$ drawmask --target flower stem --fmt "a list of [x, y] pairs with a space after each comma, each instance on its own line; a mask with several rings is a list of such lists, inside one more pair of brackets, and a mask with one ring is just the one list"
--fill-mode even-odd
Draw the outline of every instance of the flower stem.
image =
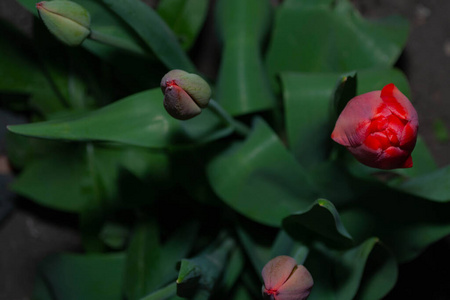
[[141, 55], [146, 55], [146, 52], [140, 47], [139, 46], [119, 37], [114, 36], [99, 32], [100, 31], [91, 30], [89, 37], [91, 39], [104, 44], [107, 45], [122, 49], [133, 53]]
[[215, 100], [211, 99], [208, 105], [208, 109], [209, 108], [217, 115], [221, 118], [229, 125], [240, 135], [244, 137], [250, 134], [250, 129], [244, 124], [236, 120], [225, 111]]

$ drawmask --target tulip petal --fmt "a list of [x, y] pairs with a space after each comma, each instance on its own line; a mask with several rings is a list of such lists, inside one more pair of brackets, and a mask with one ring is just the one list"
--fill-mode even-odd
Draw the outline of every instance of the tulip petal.
[[267, 290], [277, 290], [284, 284], [291, 274], [293, 270], [297, 265], [296, 261], [294, 258], [287, 256], [278, 256], [268, 262], [264, 267], [262, 271], [262, 276], [264, 281], [264, 285]]
[[386, 103], [393, 114], [402, 119], [411, 121], [414, 123], [418, 122], [418, 118], [417, 113], [411, 103], [405, 95], [399, 91], [395, 85], [391, 83], [387, 85], [382, 89], [380, 97], [381, 97], [384, 103]]
[[314, 284], [313, 279], [311, 275], [307, 269], [302, 265], [298, 265], [296, 269], [289, 278], [283, 286], [279, 289], [277, 298], [281, 300], [302, 300], [306, 299], [309, 295], [312, 288]]
[[383, 103], [380, 97], [380, 91], [375, 91], [357, 96], [350, 101], [349, 101], [337, 120], [335, 127], [332, 133], [331, 138], [338, 143], [344, 146], [356, 147], [362, 144], [367, 136], [370, 124], [370, 120], [380, 113], [379, 109]]
[[377, 167], [377, 162], [379, 158], [382, 153], [382, 149], [381, 148], [375, 149], [370, 148], [365, 144], [363, 144], [357, 147], [347, 147], [347, 148], [359, 162], [371, 167]]
[[[375, 164], [377, 168], [384, 169], [404, 168], [405, 161], [407, 160], [410, 155], [408, 151], [405, 151], [397, 147], [390, 147], [383, 151], [382, 153], [374, 164]], [[411, 164], [412, 166], [412, 161]]]
[[176, 85], [171, 85], [165, 89], [164, 106], [168, 113], [173, 117], [180, 120], [186, 120], [191, 118], [201, 113], [201, 109], [191, 98], [183, 89]]
[[415, 126], [412, 122], [408, 122], [405, 126], [401, 135], [400, 136], [400, 147], [403, 149], [407, 150], [412, 151], [415, 146], [417, 137], [417, 133], [418, 129], [416, 125]]

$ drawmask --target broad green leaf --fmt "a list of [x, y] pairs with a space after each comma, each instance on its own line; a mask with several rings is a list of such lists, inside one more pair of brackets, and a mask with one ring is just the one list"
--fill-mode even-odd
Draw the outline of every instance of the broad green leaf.
[[397, 87], [406, 97], [410, 97], [411, 95], [410, 87], [407, 79], [405, 75], [401, 70], [393, 68], [381, 68], [377, 67], [372, 69], [362, 70], [357, 71], [358, 78], [357, 89], [357, 95], [377, 90], [381, 90], [384, 86], [390, 83], [394, 83]]
[[321, 197], [328, 199], [335, 205], [338, 207], [346, 206], [353, 201], [357, 201], [358, 197], [367, 192], [367, 190], [371, 188], [370, 181], [369, 183], [364, 180], [355, 177], [347, 170], [345, 165], [339, 159], [331, 161], [327, 161], [316, 166], [311, 170], [310, 175], [311, 177], [319, 188]]
[[[46, 286], [53, 297], [49, 299], [58, 299], [77, 300], [81, 299], [90, 300], [107, 300], [122, 299], [122, 286], [125, 257], [123, 253], [117, 253], [113, 254], [98, 254], [92, 255], [70, 254], [60, 254], [48, 257], [40, 264], [39, 269]], [[34, 298], [37, 300], [46, 298]]]
[[450, 233], [450, 224], [448, 220], [448, 215], [450, 212], [450, 206], [446, 203], [442, 203], [429, 201], [400, 192], [393, 189], [374, 185], [373, 189], [368, 191], [367, 195], [362, 197], [353, 203], [352, 207], [340, 210], [341, 219], [346, 228], [354, 239], [359, 242], [371, 236], [378, 236], [394, 253], [399, 262], [406, 262], [411, 260], [418, 256], [424, 249], [432, 243], [442, 238]]
[[83, 145], [72, 146], [70, 150], [67, 146], [63, 152], [57, 153], [43, 157], [41, 159], [32, 161], [17, 178], [12, 187], [15, 192], [31, 199], [42, 205], [55, 209], [72, 212], [77, 212], [81, 211], [88, 201], [92, 200], [91, 185], [89, 181], [86, 158], [83, 149]]
[[196, 72], [196, 68], [190, 60], [186, 53], [183, 51], [174, 34], [167, 25], [154, 10], [143, 2], [138, 0], [101, 0], [102, 2], [124, 20], [142, 39], [149, 48], [153, 50], [154, 54], [165, 64], [168, 69], [182, 69], [188, 72]]
[[286, 123], [288, 143], [293, 154], [302, 165], [309, 167], [322, 161], [328, 157], [331, 146], [331, 108], [332, 95], [339, 75], [335, 74], [319, 74], [297, 73], [282, 73], [281, 78], [283, 85], [283, 93], [286, 115]]
[[450, 202], [450, 166], [447, 166], [430, 173], [415, 177], [395, 187], [396, 188], [407, 193], [424, 198], [430, 200], [440, 202]]
[[219, 197], [228, 205], [246, 217], [263, 224], [276, 227], [280, 226], [283, 218], [310, 205], [316, 197], [316, 192], [307, 174], [289, 153], [276, 135], [266, 123], [260, 119], [256, 119], [253, 125], [253, 130], [244, 142], [238, 142], [234, 144], [221, 154], [211, 160], [207, 168], [207, 172], [210, 184]]
[[162, 104], [163, 96], [158, 88], [130, 96], [98, 110], [81, 115], [45, 122], [12, 126], [8, 127], [10, 131], [19, 134], [43, 138], [77, 141], [107, 141], [154, 148], [164, 148], [174, 145], [186, 143], [200, 143], [208, 141], [212, 138], [219, 138], [231, 133], [227, 125], [222, 124], [222, 120], [210, 110], [206, 109], [197, 117], [184, 122], [176, 120], [169, 116]]
[[197, 37], [207, 16], [209, 0], [164, 0], [159, 2], [157, 9], [158, 13], [176, 35], [183, 49], [187, 50], [191, 48]]
[[262, 61], [261, 44], [270, 24], [271, 16], [271, 7], [269, 1], [265, 0], [222, 0], [217, 2], [217, 15], [219, 31], [223, 40], [223, 48], [221, 64], [218, 76], [216, 90], [216, 97], [219, 103], [232, 115], [241, 115], [273, 108], [276, 103]]
[[[224, 270], [227, 265], [229, 253], [235, 246], [234, 241], [229, 238], [227, 238], [213, 249], [205, 252], [195, 257], [188, 259], [182, 259], [177, 280], [177, 295], [183, 297], [189, 297], [200, 294], [199, 299], [210, 299], [207, 297], [212, 293]], [[203, 298], [204, 295], [207, 298]]]
[[176, 266], [177, 262], [187, 255], [194, 243], [197, 227], [194, 223], [183, 226], [171, 236], [164, 244], [160, 243], [158, 229], [156, 224], [152, 222], [141, 222], [136, 228], [127, 253], [127, 260], [125, 274], [125, 293], [128, 299], [139, 299], [161, 288], [177, 277]]
[[304, 244], [310, 244], [318, 240], [323, 242], [331, 247], [340, 248], [345, 248], [353, 245], [353, 240], [343, 225], [336, 209], [332, 203], [324, 199], [319, 199], [313, 203], [310, 207], [303, 211], [297, 212], [287, 217], [283, 221], [283, 229], [296, 240], [300, 241]]
[[394, 286], [397, 276], [397, 267], [394, 259], [392, 255], [377, 238], [370, 238], [358, 246], [344, 251], [337, 251], [328, 249], [322, 246], [319, 246], [311, 252], [306, 261], [305, 265], [312, 275], [314, 279], [315, 284], [308, 299], [332, 299], [341, 300], [364, 299], [380, 299]]
[[278, 8], [271, 40], [266, 61], [269, 73], [272, 79], [282, 71], [324, 72], [345, 72], [376, 67], [390, 67], [396, 62], [405, 44], [408, 33], [408, 24], [405, 19], [398, 17], [390, 17], [382, 20], [372, 21], [365, 20], [352, 6], [349, 0], [329, 1], [323, 1], [313, 4], [303, 5], [303, 1], [289, 0], [283, 2]]

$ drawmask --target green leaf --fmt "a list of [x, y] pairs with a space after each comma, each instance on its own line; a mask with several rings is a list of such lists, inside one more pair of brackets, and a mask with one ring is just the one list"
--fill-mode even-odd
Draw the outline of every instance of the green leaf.
[[218, 21], [219, 31], [222, 36], [224, 44], [221, 63], [217, 81], [216, 92], [217, 101], [232, 115], [241, 115], [269, 109], [275, 107], [275, 99], [262, 61], [261, 44], [270, 24], [271, 16], [271, 7], [269, 1], [265, 0], [218, 0], [216, 13]]
[[151, 7], [138, 0], [102, 0], [103, 3], [123, 19], [142, 39], [145, 43], [166, 66], [169, 69], [182, 69], [188, 72], [196, 73], [196, 69], [185, 52], [183, 51], [174, 34], [167, 25]]
[[397, 266], [391, 253], [381, 244], [377, 238], [372, 238], [365, 241], [359, 246], [343, 251], [334, 251], [321, 246], [311, 251], [306, 261], [305, 265], [312, 275], [314, 279], [315, 284], [308, 299], [335, 299], [340, 300], [363, 299], [380, 299], [394, 286], [397, 276]]
[[236, 143], [212, 160], [207, 167], [207, 173], [211, 186], [218, 196], [228, 205], [248, 218], [270, 226], [280, 226], [283, 218], [298, 210], [303, 209], [310, 205], [315, 197], [316, 193], [306, 173], [289, 153], [276, 135], [266, 123], [260, 119], [256, 119], [253, 125], [253, 130], [245, 141]]
[[372, 189], [366, 195], [362, 197], [350, 207], [340, 210], [341, 219], [346, 228], [354, 239], [359, 242], [364, 240], [371, 236], [378, 236], [394, 253], [399, 262], [403, 263], [411, 260], [418, 256], [424, 249], [432, 243], [442, 238], [450, 233], [450, 224], [448, 218], [450, 211], [450, 206], [446, 203], [442, 203], [429, 201], [403, 193], [381, 185], [374, 185]]
[[[191, 296], [199, 293], [205, 296], [212, 293], [217, 283], [227, 264], [230, 252], [235, 246], [234, 241], [228, 238], [227, 238], [212, 250], [203, 253], [193, 258], [187, 259], [182, 259], [181, 261], [177, 283], [177, 295], [183, 297], [191, 297]], [[203, 300], [203, 296], [198, 298]]]
[[399, 185], [395, 186], [395, 188], [410, 194], [417, 196], [422, 197], [429, 200], [440, 202], [450, 202], [450, 166], [446, 166], [433, 172], [412, 178]]
[[15, 133], [35, 137], [76, 141], [107, 141], [154, 148], [164, 148], [174, 145], [190, 143], [201, 143], [206, 142], [213, 138], [220, 138], [231, 133], [229, 125], [224, 125], [219, 117], [206, 108], [202, 114], [190, 120], [182, 122], [174, 119], [167, 114], [162, 104], [163, 97], [159, 88], [133, 95], [95, 111], [75, 116], [45, 122], [21, 125], [9, 126], [9, 130]]
[[336, 209], [330, 201], [323, 199], [319, 199], [313, 203], [310, 207], [303, 211], [297, 212], [288, 217], [283, 220], [283, 229], [296, 240], [300, 241], [304, 244], [310, 244], [318, 240], [323, 242], [331, 247], [341, 248], [345, 248], [353, 245], [353, 240], [343, 225]]
[[209, 0], [161, 0], [158, 5], [157, 12], [168, 25], [176, 35], [181, 44], [182, 48], [186, 50], [190, 49], [194, 43], [207, 16]]
[[323, 1], [311, 4], [309, 0], [307, 5], [303, 5], [305, 1], [290, 0], [282, 2], [277, 11], [274, 27], [266, 61], [269, 73], [272, 79], [282, 71], [323, 72], [345, 72], [376, 67], [390, 67], [396, 62], [406, 42], [408, 31], [408, 24], [405, 19], [398, 17], [390, 17], [382, 20], [372, 21], [365, 20], [352, 6], [348, 0], [332, 1]]
[[42, 205], [55, 209], [72, 212], [77, 212], [81, 211], [88, 201], [92, 200], [91, 187], [88, 177], [87, 165], [82, 146], [73, 146], [65, 148], [63, 152], [51, 152], [51, 154], [40, 159], [32, 161], [25, 169], [16, 180], [11, 188], [17, 193], [30, 198]]
[[[74, 299], [99, 300], [103, 299], [107, 300], [122, 299], [122, 286], [125, 257], [121, 252], [117, 254], [99, 254], [91, 255], [69, 254], [60, 254], [48, 257], [40, 264], [39, 269], [45, 284], [53, 297], [52, 299], [65, 299], [69, 300]], [[35, 300], [43, 298], [35, 298]]]
[[322, 161], [328, 157], [331, 146], [331, 124], [330, 120], [331, 114], [331, 99], [335, 85], [340, 75], [334, 74], [319, 74], [297, 73], [282, 73], [281, 78], [283, 85], [283, 94], [285, 106], [287, 136], [291, 151], [300, 163], [304, 166], [309, 167]]
[[159, 233], [156, 224], [152, 222], [141, 222], [136, 228], [127, 253], [127, 257], [125, 281], [125, 293], [128, 299], [139, 299], [151, 293], [167, 284], [177, 277], [176, 267], [176, 263], [181, 259], [187, 255], [194, 243], [197, 227], [193, 223], [183, 227], [176, 232], [162, 245], [159, 241]]

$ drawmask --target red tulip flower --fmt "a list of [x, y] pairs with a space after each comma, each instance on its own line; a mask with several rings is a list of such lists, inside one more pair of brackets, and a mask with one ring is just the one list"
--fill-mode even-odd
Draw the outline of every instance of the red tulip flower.
[[262, 275], [264, 282], [262, 289], [263, 298], [266, 300], [303, 300], [307, 299], [314, 284], [312, 277], [308, 270], [302, 265], [297, 265], [296, 261], [294, 258], [287, 256], [278, 256], [268, 262], [264, 267], [262, 271]]
[[410, 168], [413, 164], [411, 155], [416, 143], [418, 127], [418, 118], [417, 113], [408, 99], [392, 83], [387, 85], [380, 91], [375, 91], [357, 96], [350, 100], [340, 115], [331, 136], [333, 140], [347, 148], [358, 161], [368, 166], [381, 169]]

